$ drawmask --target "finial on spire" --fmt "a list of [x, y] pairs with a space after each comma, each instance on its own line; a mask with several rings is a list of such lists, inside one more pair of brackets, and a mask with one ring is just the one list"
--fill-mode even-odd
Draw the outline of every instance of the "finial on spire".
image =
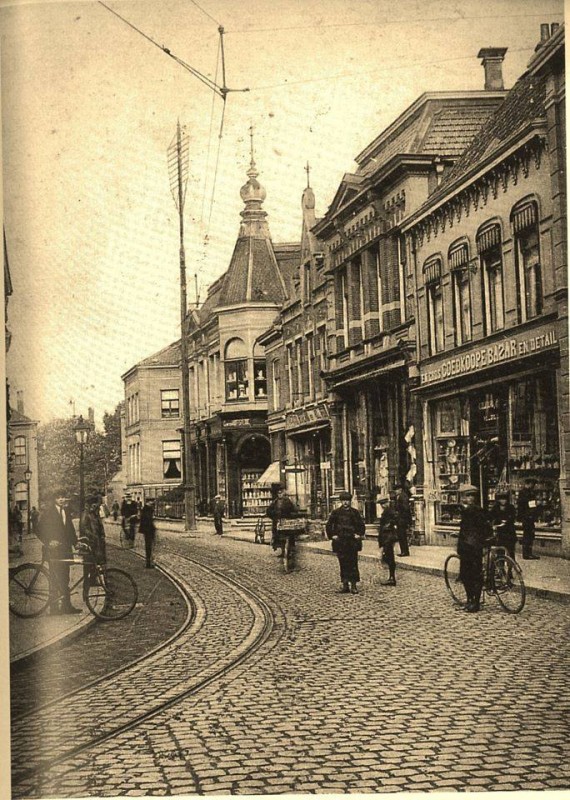
[[310, 188], [310, 165], [308, 161], [305, 167], [304, 168], [307, 174], [307, 188]]

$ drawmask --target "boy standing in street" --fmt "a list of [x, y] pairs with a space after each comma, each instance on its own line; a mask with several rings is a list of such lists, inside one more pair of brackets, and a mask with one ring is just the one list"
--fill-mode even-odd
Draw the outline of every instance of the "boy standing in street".
[[485, 545], [492, 534], [492, 529], [484, 510], [477, 504], [478, 489], [471, 485], [465, 485], [460, 488], [461, 502], [461, 518], [457, 546], [457, 551], [460, 561], [460, 580], [464, 585], [467, 597], [467, 604], [464, 610], [470, 613], [477, 613], [480, 609], [480, 600], [483, 583], [483, 552]]

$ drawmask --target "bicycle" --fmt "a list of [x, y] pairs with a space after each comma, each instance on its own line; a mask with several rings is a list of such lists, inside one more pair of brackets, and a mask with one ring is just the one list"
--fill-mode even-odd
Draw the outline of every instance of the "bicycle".
[[[484, 602], [484, 595], [495, 596], [504, 611], [513, 614], [519, 613], [524, 608], [526, 597], [526, 589], [520, 567], [511, 557], [506, 554], [504, 547], [492, 544], [485, 548], [483, 556], [483, 588], [481, 602]], [[456, 553], [452, 553], [446, 558], [444, 566], [444, 577], [447, 588], [455, 604], [460, 607], [464, 607], [468, 604], [465, 588], [459, 576], [460, 560]]]
[[[80, 539], [80, 547], [75, 557], [67, 559], [57, 559], [62, 563], [91, 566], [89, 573], [83, 575], [70, 585], [69, 596], [83, 583], [83, 598], [91, 614], [102, 621], [123, 619], [134, 609], [138, 599], [138, 587], [132, 576], [124, 570], [95, 562], [91, 548]], [[16, 616], [23, 618], [37, 617], [45, 611], [50, 601], [59, 603], [64, 597], [57, 576], [50, 572], [45, 554], [41, 563], [24, 563], [9, 571], [9, 610]]]
[[255, 535], [254, 542], [257, 544], [265, 544], [265, 539], [266, 525], [265, 521], [263, 517], [259, 517], [256, 523], [255, 530]]
[[305, 525], [304, 520], [296, 519], [284, 519], [279, 522], [277, 531], [283, 542], [283, 568], [286, 573], [290, 573], [295, 568], [297, 559], [297, 551], [296, 538], [305, 532]]

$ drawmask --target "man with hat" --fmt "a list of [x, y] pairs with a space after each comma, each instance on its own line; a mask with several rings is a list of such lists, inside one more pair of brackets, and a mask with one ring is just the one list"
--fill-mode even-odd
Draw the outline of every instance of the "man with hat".
[[[50, 588], [50, 613], [55, 614], [59, 613], [68, 614], [81, 613], [81, 610], [72, 606], [70, 598], [69, 581], [70, 564], [68, 560], [72, 558], [73, 548], [77, 542], [77, 536], [70, 512], [68, 508], [69, 499], [64, 489], [58, 489], [53, 494], [53, 499], [40, 516], [38, 527], [38, 537], [43, 543], [45, 556], [49, 562], [50, 571], [56, 579], [54, 583]], [[58, 606], [58, 598], [61, 594], [61, 606]]]
[[378, 526], [378, 541], [379, 547], [383, 550], [382, 557], [382, 562], [386, 564], [389, 570], [389, 579], [382, 585], [391, 586], [396, 586], [395, 572], [396, 568], [394, 549], [395, 542], [399, 540], [400, 526], [400, 521], [398, 512], [395, 507], [396, 496], [393, 492], [390, 496], [380, 497], [379, 502], [382, 508], [382, 512]]
[[272, 521], [272, 539], [271, 543], [274, 551], [279, 550], [278, 556], [283, 558], [284, 550], [284, 541], [278, 530], [281, 519], [290, 519], [296, 517], [298, 510], [295, 505], [287, 495], [284, 487], [280, 484], [273, 484], [272, 489], [275, 497], [267, 509], [266, 514]]
[[223, 518], [225, 511], [225, 504], [220, 494], [216, 494], [212, 500], [211, 509], [213, 517], [215, 530], [215, 534], [222, 536], [223, 534]]
[[460, 487], [461, 503], [461, 518], [457, 546], [457, 551], [460, 561], [460, 580], [464, 585], [467, 597], [467, 604], [464, 610], [471, 613], [477, 613], [480, 608], [480, 600], [483, 583], [483, 550], [488, 540], [492, 535], [492, 530], [486, 514], [477, 502], [478, 490], [475, 486], [467, 484]]
[[509, 496], [507, 491], [500, 491], [496, 493], [495, 502], [489, 513], [489, 518], [495, 532], [498, 546], [504, 547], [508, 554], [513, 560], [515, 559], [516, 535], [515, 523], [516, 515], [516, 509], [509, 501]]
[[518, 494], [517, 509], [518, 518], [522, 525], [523, 532], [522, 541], [522, 547], [523, 559], [528, 560], [536, 560], [541, 557], [533, 554], [533, 547], [535, 536], [535, 524], [539, 513], [537, 498], [535, 490], [536, 480], [533, 476], [528, 476], [525, 480], [525, 486]]
[[133, 499], [131, 494], [127, 493], [123, 499], [121, 506], [121, 524], [126, 537], [132, 544], [134, 542], [136, 521], [138, 514], [138, 506], [136, 500]]
[[339, 493], [340, 506], [332, 511], [326, 525], [326, 534], [332, 542], [332, 548], [338, 557], [342, 587], [339, 593], [358, 593], [357, 584], [360, 580], [358, 565], [358, 554], [362, 549], [362, 539], [365, 533], [365, 523], [359, 511], [351, 507], [351, 492], [343, 491]]
[[150, 497], [145, 497], [144, 505], [140, 517], [139, 531], [143, 534], [145, 542], [145, 546], [146, 568], [149, 569], [153, 568], [152, 554], [156, 531], [153, 514], [154, 514], [154, 499]]

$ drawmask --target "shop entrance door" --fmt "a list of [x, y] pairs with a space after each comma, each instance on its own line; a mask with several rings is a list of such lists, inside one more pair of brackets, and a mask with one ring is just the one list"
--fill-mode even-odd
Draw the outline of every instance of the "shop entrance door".
[[508, 449], [507, 441], [508, 419], [508, 393], [506, 387], [495, 387], [470, 396], [471, 470], [472, 482], [479, 488], [482, 507], [488, 509], [494, 502], [496, 493], [501, 484], [506, 484]]

